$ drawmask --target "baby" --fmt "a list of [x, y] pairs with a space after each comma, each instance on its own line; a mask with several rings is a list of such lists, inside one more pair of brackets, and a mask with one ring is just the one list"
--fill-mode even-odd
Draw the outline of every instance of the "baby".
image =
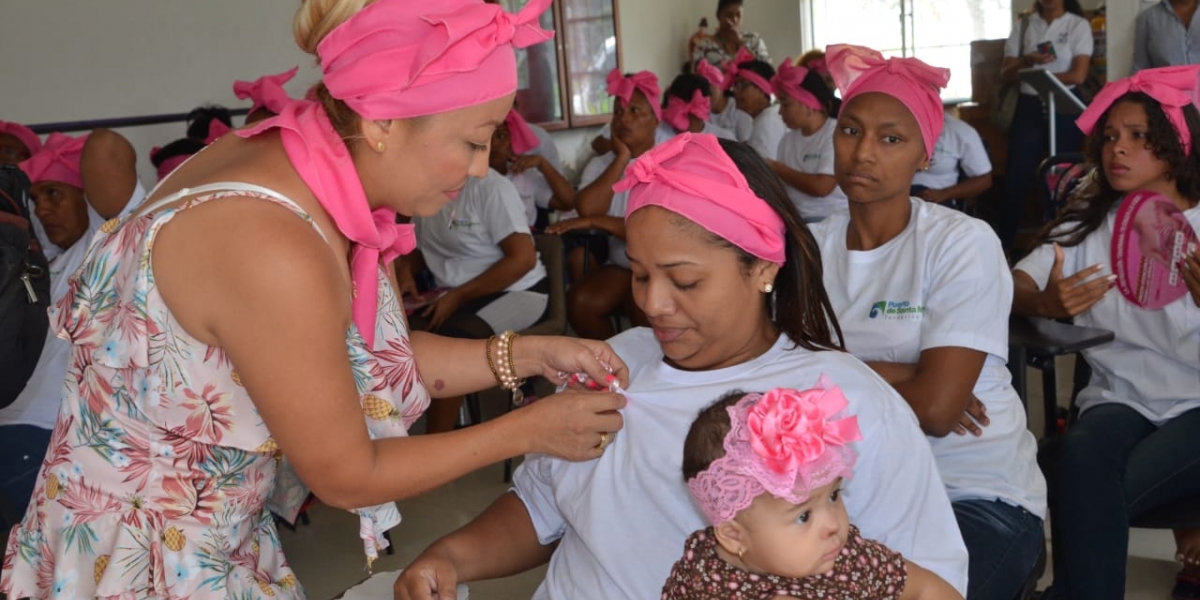
[[663, 591], [662, 600], [769, 600], [793, 598], [844, 600], [857, 599], [887, 600], [904, 599], [961, 600], [961, 595], [935, 575], [876, 542], [864, 539], [850, 522], [840, 496], [841, 479], [849, 477], [857, 456], [849, 444], [862, 438], [855, 417], [834, 418], [849, 405], [839, 389], [822, 377], [814, 389], [802, 391], [779, 388], [762, 394], [737, 392], [723, 397], [700, 413], [685, 440], [683, 470], [690, 492], [712, 526], [693, 534], [686, 542], [684, 556], [674, 566]]

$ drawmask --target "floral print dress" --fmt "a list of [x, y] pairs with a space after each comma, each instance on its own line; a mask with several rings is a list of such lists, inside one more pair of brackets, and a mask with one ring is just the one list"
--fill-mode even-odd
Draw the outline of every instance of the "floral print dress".
[[[149, 255], [157, 233], [178, 212], [225, 196], [254, 197], [284, 205], [311, 224], [312, 219], [293, 202], [269, 190], [243, 184], [218, 184], [181, 192], [125, 222], [109, 221], [101, 230], [63, 300], [50, 312], [54, 328], [74, 345], [58, 419], [31, 503], [23, 521], [12, 530], [4, 557], [0, 588], [10, 598], [304, 598], [303, 590], [286, 562], [267, 502], [272, 495], [281, 502], [280, 512], [293, 514], [309, 493], [296, 478], [275, 482], [282, 455], [224, 352], [190, 337], [169, 312], [156, 287]], [[376, 347], [370, 349], [352, 324], [345, 339], [361, 406], [372, 438], [402, 436], [429, 404], [429, 397], [417, 373], [403, 312], [381, 267]], [[386, 543], [381, 535], [400, 521], [394, 503], [358, 510], [368, 563]], [[189, 194], [192, 198], [174, 209], [161, 207]]]

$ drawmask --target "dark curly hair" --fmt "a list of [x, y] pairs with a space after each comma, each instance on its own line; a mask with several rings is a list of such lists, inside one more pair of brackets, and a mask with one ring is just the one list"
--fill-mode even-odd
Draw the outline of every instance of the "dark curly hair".
[[727, 409], [736, 405], [747, 393], [736, 390], [727, 393], [700, 411], [690, 427], [685, 439], [683, 452], [682, 469], [684, 480], [689, 481], [708, 469], [711, 464], [725, 455], [724, 440], [731, 428], [731, 420]]
[[681, 73], [672, 81], [663, 94], [662, 101], [662, 107], [666, 107], [671, 97], [677, 97], [686, 102], [691, 100], [697, 90], [705, 97], [711, 97], [711, 84], [703, 77], [699, 75], [688, 73]]
[[[1086, 158], [1092, 174], [1090, 178], [1052, 221], [1042, 230], [1034, 247], [1052, 241], [1066, 247], [1076, 246], [1104, 223], [1112, 209], [1124, 198], [1125, 193], [1114, 189], [1103, 172], [1101, 159], [1104, 143], [1104, 126], [1113, 107], [1125, 102], [1135, 103], [1143, 107], [1147, 116], [1147, 144], [1157, 158], [1168, 163], [1168, 175], [1182, 196], [1194, 200], [1200, 197], [1200, 154], [1193, 149], [1191, 155], [1186, 155], [1175, 129], [1158, 102], [1142, 92], [1130, 92], [1117, 99], [1101, 117], [1087, 140]], [[1200, 114], [1194, 106], [1189, 104], [1183, 110], [1186, 123], [1193, 140], [1200, 140]]]
[[836, 118], [842, 104], [842, 100], [836, 97], [833, 92], [827, 85], [824, 79], [819, 73], [814, 70], [809, 70], [801, 83], [801, 87], [815, 96], [829, 118]]
[[738, 64], [738, 68], [750, 71], [760, 76], [765, 80], [770, 81], [775, 76], [776, 72], [775, 68], [768, 62], [759, 59], [755, 59], [742, 62]]
[[208, 135], [210, 123], [215, 120], [219, 121], [229, 127], [233, 126], [231, 115], [228, 109], [220, 105], [210, 104], [194, 108], [188, 115], [186, 121], [187, 125], [186, 136], [203, 141]]

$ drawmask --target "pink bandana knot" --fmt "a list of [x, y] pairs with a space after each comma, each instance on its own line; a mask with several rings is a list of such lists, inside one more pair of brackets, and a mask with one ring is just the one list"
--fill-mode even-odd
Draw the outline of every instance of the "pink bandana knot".
[[839, 388], [822, 375], [814, 388], [802, 391], [778, 388], [763, 394], [748, 394], [728, 410], [732, 426], [723, 443], [726, 454], [688, 482], [688, 488], [711, 524], [716, 525], [731, 520], [758, 496], [767, 493], [795, 504], [804, 503], [814, 490], [851, 475], [857, 457], [850, 444], [862, 439], [856, 416], [837, 418], [849, 405]]
[[528, 153], [538, 147], [541, 142], [526, 120], [515, 110], [511, 109], [505, 119], [505, 123], [509, 131], [512, 150], [514, 154], [523, 155]]
[[877, 51], [865, 47], [843, 44], [827, 46], [826, 59], [832, 78], [842, 93], [843, 102], [847, 103], [858, 95], [871, 92], [883, 93], [898, 100], [906, 106], [913, 115], [920, 128], [928, 157], [932, 158], [936, 141], [940, 135], [944, 121], [944, 113], [939, 90], [946, 87], [950, 77], [950, 70], [931, 66], [915, 58], [886, 58]]
[[631, 100], [635, 91], [641, 91], [650, 105], [657, 119], [662, 120], [662, 110], [660, 106], [660, 97], [661, 93], [657, 76], [649, 71], [643, 71], [627, 76], [623, 75], [619, 69], [613, 69], [606, 78], [607, 90], [609, 95], [621, 99], [627, 107]]
[[810, 109], [821, 111], [825, 109], [816, 96], [801, 86], [809, 71], [807, 68], [794, 66], [790, 58], [785, 58], [772, 81], [775, 94], [781, 96], [786, 95]]
[[680, 132], [689, 130], [690, 125], [689, 116], [695, 116], [701, 120], [706, 122], [710, 120], [711, 108], [711, 100], [697, 89], [689, 102], [677, 97], [671, 96], [663, 113], [665, 121], [675, 129]]
[[37, 134], [27, 127], [17, 123], [4, 121], [0, 121], [0, 133], [12, 135], [18, 139], [26, 148], [31, 156], [38, 153], [42, 147], [42, 143]]
[[79, 188], [83, 187], [80, 166], [83, 151], [88, 135], [73, 137], [56, 132], [50, 134], [41, 149], [19, 165], [33, 184], [45, 181], [57, 181]]
[[1093, 131], [1102, 115], [1125, 94], [1132, 92], [1141, 92], [1157, 101], [1161, 106], [1175, 130], [1183, 147], [1185, 156], [1190, 156], [1192, 139], [1182, 108], [1197, 101], [1197, 88], [1200, 84], [1200, 65], [1185, 65], [1142, 70], [1130, 77], [1109, 83], [1095, 97], [1092, 102], [1076, 121], [1077, 126], [1087, 135]]
[[659, 206], [682, 216], [754, 256], [780, 265], [785, 263], [785, 226], [779, 214], [752, 191], [744, 177], [713, 135], [684, 132], [646, 152], [626, 170], [626, 176], [613, 187], [614, 193], [629, 190], [626, 217], [646, 206]]
[[726, 76], [725, 71], [713, 65], [706, 60], [701, 60], [697, 62], [696, 70], [697, 74], [705, 78], [712, 85], [723, 91], [727, 90], [732, 84], [732, 78]]
[[284, 88], [284, 84], [293, 79], [298, 71], [298, 66], [285, 72], [261, 77], [253, 81], [235, 81], [233, 87], [234, 95], [240, 99], [248, 99], [252, 100], [252, 106], [248, 114], [263, 108], [277, 115], [291, 99]]

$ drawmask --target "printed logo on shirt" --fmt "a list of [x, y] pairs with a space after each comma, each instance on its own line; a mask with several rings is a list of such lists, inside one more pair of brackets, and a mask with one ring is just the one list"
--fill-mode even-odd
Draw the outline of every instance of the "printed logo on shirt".
[[1069, 40], [1069, 32], [1062, 32], [1059, 36], [1057, 42], [1058, 45], [1064, 45], [1068, 44]]
[[805, 162], [815, 160], [820, 160], [822, 156], [822, 153], [805, 153], [801, 160]]
[[880, 301], [872, 305], [869, 315], [871, 319], [881, 318], [895, 320], [916, 320], [922, 318], [926, 310], [924, 306], [914, 305], [908, 301]]
[[452, 218], [449, 225], [449, 229], [471, 229], [480, 225], [481, 224], [470, 219], [458, 219]]

